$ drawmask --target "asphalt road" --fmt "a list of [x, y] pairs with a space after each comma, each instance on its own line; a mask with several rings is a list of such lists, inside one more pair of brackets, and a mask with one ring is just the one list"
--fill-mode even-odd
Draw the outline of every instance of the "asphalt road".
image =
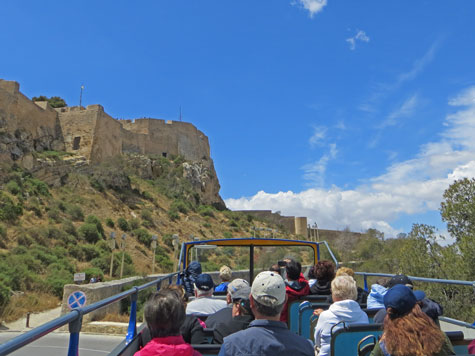
[[[10, 354], [14, 356], [40, 356], [67, 355], [69, 342], [69, 333], [51, 333], [20, 349]], [[82, 334], [81, 332], [79, 340], [79, 356], [102, 356], [106, 355], [116, 347], [124, 338], [119, 336], [96, 335]], [[0, 333], [0, 344], [19, 335], [21, 333], [11, 332]]]

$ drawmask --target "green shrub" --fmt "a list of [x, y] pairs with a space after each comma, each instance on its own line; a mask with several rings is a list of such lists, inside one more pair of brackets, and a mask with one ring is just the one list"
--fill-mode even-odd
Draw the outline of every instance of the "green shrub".
[[14, 195], [18, 195], [21, 191], [21, 189], [18, 183], [14, 180], [10, 180], [6, 185], [6, 189], [11, 193]]
[[78, 230], [79, 236], [86, 240], [86, 241], [90, 243], [94, 243], [98, 241], [100, 238], [100, 234], [97, 228], [96, 224], [84, 223]]
[[140, 226], [140, 221], [136, 218], [132, 218], [129, 222], [130, 231], [131, 230], [135, 230], [139, 228]]
[[203, 227], [208, 228], [208, 229], [211, 228], [211, 224], [207, 222], [205, 222], [204, 224], [203, 222]]
[[[0, 274], [0, 311], [7, 305], [10, 299], [11, 291], [9, 287], [2, 281], [2, 278]], [[1, 312], [0, 314], [1, 316]]]
[[66, 207], [67, 214], [68, 213], [74, 221], [84, 221], [84, 214], [82, 210], [79, 206], [71, 204]]
[[180, 217], [178, 211], [176, 209], [172, 209], [172, 207], [167, 213], [169, 217], [172, 221], [178, 220]]
[[48, 209], [47, 214], [48, 218], [49, 218], [54, 222], [59, 222], [61, 221], [60, 212], [58, 208], [55, 207]]
[[118, 226], [121, 230], [125, 232], [130, 231], [130, 227], [129, 224], [125, 218], [121, 217], [117, 220], [117, 222]]
[[19, 204], [17, 206], [10, 197], [4, 193], [0, 191], [0, 220], [5, 221], [11, 223], [15, 223], [18, 218], [23, 213], [22, 208]]
[[93, 215], [88, 215], [85, 221], [86, 223], [91, 224], [95, 224], [97, 228], [97, 231], [104, 237], [105, 237], [105, 233], [101, 222], [97, 216]]
[[114, 228], [115, 226], [115, 225], [114, 221], [110, 218], [106, 218], [105, 222], [107, 227]]
[[223, 238], [228, 239], [233, 237], [231, 232], [229, 231], [225, 231], [223, 234]]
[[90, 183], [91, 187], [92, 187], [96, 190], [102, 193], [105, 191], [106, 187], [103, 181], [99, 179], [93, 177], [91, 178], [90, 179]]
[[58, 297], [62, 298], [63, 294], [64, 285], [69, 284], [73, 282], [73, 274], [66, 270], [62, 269], [61, 270], [57, 270], [47, 276], [46, 281], [47, 287], [48, 287], [47, 291], [51, 292]]
[[6, 248], [7, 232], [7, 230], [5, 226], [1, 224], [0, 225], [0, 247], [2, 248]]
[[171, 205], [170, 210], [174, 209], [180, 212], [180, 213], [187, 214], [189, 210], [189, 208], [187, 204], [184, 201], [180, 200], [174, 200]]
[[148, 227], [153, 227], [154, 225], [153, 216], [151, 211], [147, 209], [143, 209], [141, 212], [141, 217], [144, 224], [145, 222]]
[[104, 278], [104, 272], [100, 269], [96, 267], [90, 267], [92, 268], [88, 268], [83, 271], [86, 275], [86, 281], [91, 281], [89, 280], [93, 277], [100, 277], [102, 281]]
[[154, 201], [154, 196], [153, 198], [152, 194], [147, 191], [143, 191], [142, 193], [142, 197], [147, 200], [150, 201]]
[[165, 244], [167, 246], [170, 248], [173, 248], [173, 238], [171, 234], [165, 234], [162, 239], [162, 240]]
[[40, 195], [43, 196], [49, 196], [51, 195], [49, 191], [48, 187], [46, 183], [38, 179], [34, 178], [28, 178], [30, 179], [25, 180], [24, 186], [26, 191], [27, 192], [31, 195], [35, 195], [36, 196]]
[[202, 205], [198, 207], [198, 211], [200, 215], [205, 216], [211, 217], [215, 217], [214, 211], [216, 210], [212, 207], [207, 205]]
[[151, 241], [152, 241], [152, 237], [150, 233], [145, 229], [141, 228], [142, 229], [137, 229], [133, 231], [134, 235], [137, 236], [138, 241], [144, 245], [148, 247], [150, 247]]
[[73, 237], [78, 237], [78, 234], [76, 229], [74, 225], [71, 221], [67, 220], [63, 222], [62, 227], [63, 230], [70, 235], [75, 236]]

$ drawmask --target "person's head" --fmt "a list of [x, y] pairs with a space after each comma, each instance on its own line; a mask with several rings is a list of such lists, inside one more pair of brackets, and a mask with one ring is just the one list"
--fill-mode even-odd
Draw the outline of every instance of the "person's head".
[[251, 286], [243, 286], [240, 290], [233, 294], [232, 301], [232, 313], [233, 317], [239, 315], [247, 315], [251, 314], [249, 298], [251, 291]]
[[279, 274], [280, 276], [280, 266], [277, 264], [273, 264], [269, 269], [269, 271], [271, 271]]
[[287, 262], [285, 267], [286, 271], [287, 279], [291, 281], [295, 281], [298, 280], [301, 273], [301, 264], [298, 262], [294, 260], [289, 260], [291, 261]]
[[353, 278], [354, 278], [355, 273], [354, 273], [353, 269], [352, 269], [348, 267], [340, 267], [336, 272], [335, 277], [337, 277], [343, 275], [347, 275]]
[[413, 282], [405, 275], [399, 274], [401, 275], [396, 275], [392, 277], [389, 281], [387, 285], [387, 288], [391, 288], [395, 286], [396, 285], [406, 285], [404, 286], [411, 288], [409, 289], [413, 289]]
[[332, 297], [333, 301], [356, 300], [357, 298], [357, 289], [355, 280], [351, 277], [347, 275], [343, 275], [334, 278], [331, 284]]
[[[226, 299], [228, 304], [231, 304], [233, 299], [235, 296], [242, 288], [249, 287], [249, 283], [245, 280], [240, 278], [236, 278], [228, 284]], [[249, 297], [249, 292], [248, 295]]]
[[176, 292], [178, 296], [183, 302], [185, 305], [188, 301], [188, 295], [182, 285], [171, 284], [166, 287], [165, 288]]
[[414, 292], [409, 288], [403, 285], [399, 284], [388, 290], [384, 298], [384, 302], [387, 312], [383, 327], [384, 331], [382, 339], [384, 340], [387, 351], [391, 354], [405, 355], [432, 355], [440, 351], [445, 339], [444, 335], [431, 318], [424, 313], [417, 302], [425, 296], [423, 292], [419, 291]]
[[208, 274], [201, 274], [196, 278], [195, 285], [195, 296], [196, 298], [203, 297], [207, 297], [212, 296], [214, 289], [214, 283], [210, 275]]
[[314, 267], [314, 274], [317, 280], [323, 282], [329, 282], [333, 280], [335, 276], [335, 267], [334, 265], [331, 261], [325, 260], [317, 262], [317, 263]]
[[284, 281], [280, 275], [270, 271], [265, 271], [258, 274], [252, 283], [250, 300], [251, 308], [256, 318], [260, 318], [264, 319], [269, 318], [279, 318], [281, 312], [286, 300], [286, 289]]
[[148, 326], [152, 338], [171, 336], [175, 336], [180, 334], [180, 328], [185, 319], [185, 307], [182, 300], [180, 300], [176, 291], [169, 289], [162, 289], [151, 296], [145, 305], [144, 316]]
[[230, 281], [232, 276], [232, 272], [231, 268], [225, 265], [224, 265], [220, 268], [219, 272], [219, 276], [220, 278], [223, 282], [227, 282]]
[[376, 284], [380, 285], [386, 288], [388, 288], [388, 283], [389, 285], [390, 278], [386, 277], [381, 277], [376, 280]]

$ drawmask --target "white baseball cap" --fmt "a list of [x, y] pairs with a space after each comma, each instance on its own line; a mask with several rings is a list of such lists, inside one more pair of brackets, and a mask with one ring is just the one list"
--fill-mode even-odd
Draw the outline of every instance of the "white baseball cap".
[[227, 288], [227, 292], [230, 294], [231, 298], [234, 298], [234, 296], [241, 288], [245, 287], [249, 287], [249, 283], [245, 280], [240, 278], [236, 278], [228, 284]]
[[[286, 290], [285, 283], [283, 279], [279, 274], [272, 271], [263, 271], [256, 276], [252, 284], [251, 293], [252, 297], [258, 302], [265, 305], [269, 306], [273, 306], [280, 305], [284, 303], [286, 294]], [[270, 297], [271, 301], [268, 298], [264, 299], [261, 297]]]

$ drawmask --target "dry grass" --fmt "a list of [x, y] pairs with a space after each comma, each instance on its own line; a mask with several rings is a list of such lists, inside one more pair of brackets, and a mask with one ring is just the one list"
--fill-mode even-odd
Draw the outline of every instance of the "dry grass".
[[57, 307], [61, 301], [56, 296], [49, 294], [43, 293], [37, 292], [39, 293], [27, 293], [13, 296], [8, 304], [5, 308], [1, 316], [3, 321], [8, 322], [14, 321], [19, 319], [27, 314], [27, 312], [39, 312]]
[[129, 322], [129, 315], [125, 314], [111, 313], [107, 313], [101, 320], [101, 321], [120, 322], [125, 322], [125, 323]]

